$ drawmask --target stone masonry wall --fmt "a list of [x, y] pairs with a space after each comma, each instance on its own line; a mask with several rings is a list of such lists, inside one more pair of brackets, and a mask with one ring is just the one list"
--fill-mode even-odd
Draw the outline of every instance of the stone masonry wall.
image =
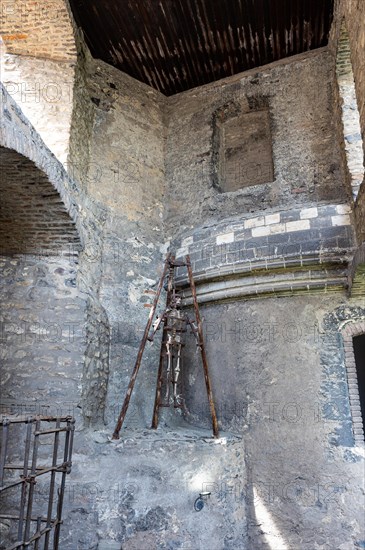
[[347, 163], [351, 178], [351, 183], [354, 201], [356, 200], [359, 189], [364, 177], [364, 157], [363, 142], [361, 136], [361, 132], [358, 107], [353, 73], [351, 61], [351, 54], [348, 31], [344, 20], [341, 30], [338, 47], [336, 65], [336, 71], [340, 97], [342, 101], [342, 117]]
[[28, 159], [13, 150], [0, 147], [1, 180], [0, 187], [1, 198], [0, 215], [0, 226], [1, 254], [8, 255], [19, 253], [45, 255], [54, 254], [65, 255], [69, 257], [76, 256], [82, 247], [74, 224], [68, 214], [57, 191], [50, 183], [46, 175], [40, 170]]
[[91, 99], [87, 84], [89, 67], [93, 65], [90, 54], [88, 50], [80, 39], [78, 42], [78, 61], [75, 70], [75, 76], [73, 94], [72, 120], [70, 129], [69, 152], [67, 167], [69, 173], [73, 179], [79, 182], [81, 188], [87, 189], [88, 183], [88, 179], [94, 173], [98, 173], [93, 164], [94, 170], [90, 169], [91, 160], [90, 155], [91, 141], [93, 130], [95, 111], [95, 105]]
[[21, 108], [24, 114], [36, 129], [46, 144], [60, 161], [66, 166], [69, 152], [69, 143], [73, 104], [73, 92], [75, 73], [75, 62], [58, 61], [10, 54], [5, 53], [2, 47], [0, 56], [2, 65], [1, 79], [7, 91]]
[[[305, 56], [299, 56], [286, 62], [271, 65], [169, 98], [166, 164], [166, 182], [171, 198], [165, 221], [168, 235], [209, 222], [251, 212], [284, 210], [300, 205], [331, 202], [346, 202], [349, 190], [343, 185], [344, 175], [339, 148], [334, 137], [332, 76], [333, 65], [331, 56], [324, 50]], [[271, 129], [275, 182], [253, 186], [231, 193], [221, 193], [214, 184], [217, 161], [213, 153], [214, 127], [215, 117], [228, 116], [229, 112], [237, 114], [269, 108]], [[237, 174], [252, 168], [243, 164], [237, 167]]]
[[69, 139], [73, 102], [73, 92], [77, 54], [73, 25], [66, 0], [57, 0], [49, 2], [11, 1], [2, 2], [0, 13], [0, 34], [3, 41], [0, 45], [1, 79], [8, 92], [14, 99], [56, 157], [66, 166], [69, 149]]
[[[74, 223], [71, 219], [58, 193], [45, 174], [30, 160], [12, 149], [0, 147], [1, 173], [0, 194], [1, 198], [0, 217], [1, 255], [1, 355], [2, 359], [1, 378], [1, 391], [2, 407], [15, 413], [23, 414], [27, 411], [40, 414], [59, 414], [66, 408], [80, 420], [81, 383], [83, 374], [86, 337], [85, 326], [85, 297], [77, 287], [76, 280], [81, 242]], [[69, 403], [66, 407], [65, 394]]]
[[[203, 227], [189, 232], [183, 238], [173, 242], [178, 259], [189, 254], [197, 287], [200, 302], [210, 302], [221, 299], [233, 299], [242, 296], [255, 296], [261, 294], [315, 291], [347, 287], [347, 265], [352, 256], [356, 246], [351, 209], [348, 205], [339, 204], [289, 210], [280, 213], [244, 218], [237, 218]], [[185, 268], [178, 268], [178, 279], [181, 284], [187, 286]], [[189, 290], [186, 299], [191, 302]]]
[[45, 2], [28, 0], [3, 0], [0, 15], [0, 32], [8, 53], [63, 61], [76, 60], [76, 50], [74, 38], [73, 25], [66, 0], [54, 0]]
[[[365, 139], [365, 31], [363, 23], [365, 15], [365, 4], [360, 0], [337, 0], [335, 7], [335, 15], [334, 24], [332, 28], [329, 44], [329, 48], [333, 55], [336, 55], [339, 39], [341, 27], [344, 21], [348, 32], [351, 56], [352, 66], [354, 77], [357, 101], [360, 117], [360, 122], [362, 139], [364, 145]], [[364, 186], [361, 187], [356, 203], [355, 210], [357, 225], [357, 232], [360, 243], [364, 241], [365, 235], [365, 203], [364, 199], [365, 193]]]
[[40, 252], [36, 254], [24, 254], [9, 256], [1, 256], [1, 283], [0, 287], [1, 301], [1, 402], [2, 412], [17, 414], [41, 414], [50, 415], [73, 414], [76, 418], [79, 425], [82, 420], [81, 411], [81, 387], [84, 365], [84, 357], [86, 340], [85, 325], [85, 299], [76, 286], [77, 262], [75, 258], [70, 258], [59, 255], [44, 255], [40, 240]]
[[[354, 446], [339, 325], [349, 319], [365, 317], [364, 305], [345, 298], [347, 263], [354, 246], [353, 219], [333, 117], [333, 59], [323, 50], [167, 99], [163, 96], [87, 55], [78, 67], [70, 150], [74, 173], [70, 177], [51, 156], [13, 102], [7, 101], [0, 142], [36, 160], [57, 188], [77, 227], [83, 244], [77, 282], [86, 294], [85, 359], [82, 372], [74, 368], [72, 402], [84, 410], [85, 430], [76, 429], [73, 472], [68, 479], [62, 530], [62, 550], [181, 548], [221, 550], [281, 548], [305, 550], [360, 547], [365, 537], [360, 531], [362, 452]], [[186, 352], [189, 416], [162, 414], [158, 432], [150, 431], [159, 348], [148, 346], [120, 441], [109, 441], [126, 390], [161, 269], [161, 260], [169, 244], [192, 255], [202, 308], [213, 387], [222, 431], [220, 440], [213, 440], [208, 426], [203, 376], [192, 344]], [[276, 182], [224, 195], [214, 186], [214, 116], [270, 109]], [[253, 292], [241, 288], [234, 299], [223, 292], [245, 265]], [[201, 490], [211, 490], [212, 495], [202, 512], [194, 512], [193, 503]], [[276, 300], [257, 298], [261, 277], [266, 278], [267, 292], [286, 296]], [[53, 268], [44, 266], [41, 284], [57, 285]], [[57, 288], [56, 307], [71, 296]], [[300, 283], [305, 289], [305, 297], [295, 294]], [[200, 264], [199, 248], [205, 250], [204, 265]], [[31, 302], [19, 295], [26, 309]], [[10, 290], [15, 296], [19, 289], [14, 283]], [[29, 277], [39, 276], [33, 265]]]
[[[84, 49], [77, 74], [78, 84], [75, 90], [76, 117], [72, 130], [70, 166], [81, 187], [91, 201], [103, 208], [102, 249], [100, 259], [101, 273], [99, 299], [106, 312], [110, 326], [110, 367], [106, 414], [111, 426], [115, 423], [134, 363], [140, 337], [143, 331], [161, 268], [162, 256], [161, 248], [164, 242], [162, 219], [164, 191], [164, 112], [165, 98], [157, 92], [99, 61], [93, 60]], [[149, 391], [153, 384], [155, 373], [149, 370], [140, 377], [139, 403], [135, 403], [133, 398], [131, 408], [138, 407], [141, 414], [138, 422], [149, 422], [150, 408], [154, 393]], [[146, 354], [147, 365], [149, 356], [155, 357], [159, 350], [151, 348]]]
[[[64, 207], [76, 225], [82, 248], [79, 258], [77, 285], [84, 293], [84, 298], [87, 302], [88, 326], [96, 325], [99, 329], [92, 331], [85, 331], [85, 355], [88, 359], [85, 363], [82, 375], [82, 405], [87, 423], [99, 423], [103, 418], [105, 403], [105, 397], [109, 366], [109, 325], [105, 326], [106, 315], [98, 296], [100, 285], [102, 246], [102, 231], [106, 216], [105, 211], [89, 200], [81, 191], [77, 183], [68, 176], [65, 170], [49, 150], [31, 125], [26, 119], [6, 90], [2, 87], [2, 112], [0, 132], [0, 143], [8, 149], [15, 149], [12, 153], [17, 159], [20, 154], [32, 160], [37, 167], [36, 172], [39, 176], [39, 182], [46, 186], [48, 194], [59, 202], [59, 198], [55, 195], [54, 188], [58, 191]], [[46, 244], [41, 241], [33, 244], [32, 253], [41, 258], [45, 257], [45, 247], [51, 245], [51, 253], [55, 252], [55, 243], [48, 240]], [[47, 224], [47, 229], [55, 238], [56, 242], [63, 242], [61, 236], [56, 237], [53, 220]], [[37, 224], [39, 213], [29, 209], [28, 218]], [[48, 209], [56, 215], [55, 205], [51, 204]], [[30, 161], [22, 160], [21, 167], [27, 167]], [[29, 200], [29, 207], [38, 204], [33, 200]], [[74, 404], [76, 408], [81, 400], [81, 394]], [[44, 208], [46, 197], [42, 197], [42, 206], [37, 208]], [[79, 316], [84, 317], [85, 303]], [[95, 386], [95, 379], [100, 383], [100, 388]], [[69, 256], [70, 247], [67, 243], [66, 249]], [[17, 174], [22, 179], [22, 169]], [[98, 354], [93, 353], [98, 346]], [[16, 173], [15, 166], [11, 173]], [[4, 212], [8, 216], [10, 212]], [[17, 230], [21, 231], [21, 225]], [[24, 184], [19, 182], [20, 187]]]
[[[222, 429], [243, 435], [245, 446], [245, 463], [249, 486], [257, 487], [258, 496], [251, 504], [247, 498], [249, 543], [247, 548], [265, 548], [269, 538], [271, 548], [302, 549], [360, 548], [364, 537], [364, 523], [358, 507], [362, 501], [363, 467], [362, 450], [355, 446], [345, 363], [344, 344], [339, 330], [345, 323], [365, 320], [364, 298], [348, 302], [342, 294], [317, 296], [297, 296], [215, 303], [202, 306], [207, 353], [217, 411]], [[195, 423], [205, 417], [206, 429], [211, 425], [202, 368], [191, 337], [186, 348], [184, 376], [188, 398], [189, 421]], [[259, 522], [260, 499], [267, 510]], [[275, 538], [275, 531], [267, 518], [269, 514], [281, 539]], [[216, 492], [221, 484], [216, 478]], [[338, 517], [344, 518], [340, 526]], [[218, 543], [216, 549], [225, 547]]]

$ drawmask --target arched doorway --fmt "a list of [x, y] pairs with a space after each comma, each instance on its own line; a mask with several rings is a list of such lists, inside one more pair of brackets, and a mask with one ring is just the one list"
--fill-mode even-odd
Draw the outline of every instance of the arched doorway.
[[0, 147], [1, 178], [0, 183], [0, 300], [1, 310], [0, 317], [1, 329], [0, 338], [2, 362], [1, 373], [1, 401], [2, 409], [12, 413], [57, 415], [62, 414], [72, 414], [78, 417], [78, 406], [80, 401], [85, 347], [85, 298], [77, 286], [78, 255], [81, 249], [81, 243], [75, 224], [69, 215], [59, 194], [46, 175], [30, 160], [12, 149]]

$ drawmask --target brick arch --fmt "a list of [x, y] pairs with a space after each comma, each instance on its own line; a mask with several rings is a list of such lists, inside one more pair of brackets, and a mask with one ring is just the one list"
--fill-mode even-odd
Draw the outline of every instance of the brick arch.
[[12, 150], [33, 162], [36, 167], [46, 175], [49, 181], [58, 192], [67, 211], [77, 228], [83, 246], [85, 239], [84, 230], [79, 218], [79, 206], [76, 199], [80, 192], [77, 185], [68, 175], [65, 169], [48, 148], [34, 128], [23, 114], [15, 102], [8, 93], [2, 83], [0, 84], [2, 99], [2, 105], [0, 113], [0, 146], [4, 148]]
[[98, 224], [102, 223], [106, 216], [104, 208], [88, 209], [88, 218], [84, 223], [80, 216], [81, 204], [85, 198], [77, 183], [68, 175], [65, 169], [48, 148], [37, 132], [21, 111], [16, 103], [0, 81], [0, 91], [2, 98], [0, 113], [0, 146], [10, 149], [31, 161], [48, 179], [61, 198], [65, 209], [76, 226], [83, 250], [86, 257], [81, 257], [79, 266], [83, 273], [82, 286], [87, 296], [87, 302], [86, 313], [88, 326], [92, 326], [93, 330], [86, 331], [86, 345], [81, 397], [83, 416], [87, 424], [95, 425], [103, 421], [109, 371], [109, 321], [97, 295], [100, 279], [100, 269], [99, 262], [94, 260], [101, 255], [100, 235], [96, 229]]
[[341, 332], [344, 346], [345, 362], [347, 374], [347, 381], [349, 390], [350, 406], [352, 417], [354, 438], [356, 445], [364, 445], [364, 435], [362, 418], [359, 393], [356, 367], [356, 363], [353, 344], [353, 338], [365, 334], [365, 317], [363, 320], [351, 321], [348, 322], [342, 327]]
[[5, 255], [22, 254], [51, 254], [76, 256], [81, 248], [81, 244], [78, 232], [65, 207], [58, 192], [50, 182], [46, 174], [42, 171], [30, 160], [12, 149], [5, 148], [0, 146], [0, 162], [2, 175], [0, 185], [0, 233], [1, 253]]

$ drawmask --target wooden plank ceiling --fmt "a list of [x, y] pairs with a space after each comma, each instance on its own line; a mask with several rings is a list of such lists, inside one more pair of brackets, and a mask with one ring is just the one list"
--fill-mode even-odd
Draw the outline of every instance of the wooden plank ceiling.
[[318, 48], [326, 45], [333, 14], [333, 0], [69, 0], [76, 22], [83, 30], [86, 41], [94, 57], [103, 60], [135, 78], [159, 90], [166, 95], [171, 95], [290, 56]]

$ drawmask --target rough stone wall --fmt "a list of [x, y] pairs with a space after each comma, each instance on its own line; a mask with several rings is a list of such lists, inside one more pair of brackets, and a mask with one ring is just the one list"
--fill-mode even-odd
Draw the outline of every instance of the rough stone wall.
[[[331, 57], [325, 50], [284, 62], [271, 65], [169, 98], [168, 113], [168, 129], [166, 161], [166, 180], [171, 199], [166, 217], [166, 225], [168, 233], [226, 217], [271, 209], [282, 210], [299, 205], [334, 201], [343, 202], [347, 200], [347, 190], [343, 184], [344, 174], [337, 143], [334, 136], [332, 76], [333, 64]], [[217, 160], [213, 155], [214, 118], [227, 112], [242, 113], [269, 108], [272, 142], [275, 182], [254, 186], [232, 193], [220, 193], [214, 184], [214, 175], [217, 169]], [[238, 170], [246, 171], [251, 168], [243, 164]]]
[[[93, 60], [85, 50], [78, 71], [79, 86], [75, 92], [76, 106], [81, 109], [73, 127], [71, 164], [74, 169], [75, 178], [80, 178], [80, 186], [94, 204], [100, 205], [104, 212], [102, 224], [102, 247], [100, 251], [100, 286], [98, 297], [107, 314], [110, 325], [110, 367], [107, 413], [108, 420], [112, 425], [116, 420], [135, 359], [140, 337], [144, 329], [152, 297], [151, 292], [157, 283], [162, 258], [161, 247], [164, 242], [162, 219], [164, 187], [164, 111], [165, 100], [162, 95], [101, 62]], [[155, 371], [148, 371], [141, 376], [141, 389], [138, 403], [131, 403], [142, 413], [139, 419], [144, 425], [150, 421], [145, 415], [149, 415], [153, 393], [148, 390], [154, 385]], [[156, 355], [156, 349], [146, 352], [147, 365], [149, 354]], [[144, 387], [150, 396], [143, 397]], [[77, 125], [78, 119], [83, 119], [82, 125]]]
[[78, 181], [81, 188], [86, 189], [88, 185], [89, 172], [97, 173], [94, 165], [94, 171], [90, 170], [90, 151], [95, 111], [95, 105], [91, 100], [87, 84], [88, 76], [88, 68], [93, 65], [90, 54], [88, 50], [80, 39], [78, 42], [78, 61], [75, 70], [75, 74], [73, 94], [73, 105], [69, 144], [69, 153], [67, 166], [68, 172], [74, 180]]
[[[292, 60], [165, 100], [162, 96], [102, 63], [86, 59], [77, 72], [76, 116], [72, 129], [71, 150], [76, 176], [71, 179], [56, 162], [47, 167], [45, 146], [9, 100], [1, 143], [19, 150], [47, 169], [75, 220], [83, 241], [78, 282], [88, 295], [86, 339], [81, 401], [88, 429], [76, 433], [73, 474], [68, 479], [62, 535], [62, 550], [120, 549], [121, 545], [138, 550], [151, 547], [226, 550], [236, 548], [353, 548], [365, 538], [359, 531], [361, 503], [358, 481], [361, 477], [360, 451], [353, 447], [344, 366], [338, 329], [344, 318], [365, 315], [353, 306], [342, 311], [348, 254], [354, 245], [351, 214], [332, 122], [332, 80], [334, 65], [324, 51]], [[221, 427], [233, 431], [214, 443], [210, 432], [191, 425], [207, 426], [201, 368], [192, 356], [188, 378], [190, 417], [188, 426], [177, 416], [162, 415], [159, 431], [149, 432], [156, 379], [158, 344], [147, 350], [120, 442], [109, 441], [125, 393], [160, 272], [162, 255], [167, 247], [162, 215], [166, 205], [171, 205], [165, 218], [168, 237], [173, 234], [182, 254], [204, 244], [218, 246], [218, 254], [207, 254], [208, 265], [202, 266], [194, 259], [200, 295], [210, 293], [209, 269], [215, 271], [212, 281], [222, 283], [220, 299], [228, 299], [224, 287], [238, 268], [231, 256], [238, 253], [240, 265], [247, 259], [253, 290], [264, 272], [269, 293], [275, 294], [275, 283], [291, 297], [245, 302], [247, 287], [236, 294], [242, 301], [212, 304], [203, 308], [207, 347]], [[274, 162], [278, 175], [275, 184], [254, 187], [224, 197], [212, 184], [214, 110], [265, 110], [269, 104], [272, 120]], [[193, 511], [193, 501], [203, 489], [211, 489], [213, 495], [201, 513]], [[299, 279], [309, 296], [293, 296]], [[306, 254], [315, 252], [317, 262], [306, 269]], [[267, 260], [271, 246], [277, 270]], [[311, 296], [315, 290], [340, 294]], [[105, 419], [107, 430], [93, 431]], [[245, 241], [253, 246], [244, 248], [247, 258], [240, 257]], [[337, 397], [342, 409], [332, 411]], [[258, 326], [259, 338], [248, 331]], [[309, 460], [305, 449], [315, 449]], [[317, 81], [329, 83], [317, 89]]]
[[1, 79], [6, 89], [35, 128], [46, 144], [59, 160], [66, 166], [69, 150], [69, 139], [73, 102], [73, 92], [75, 69], [74, 63], [20, 56], [2, 53], [1, 58], [2, 66]]
[[[340, 329], [347, 321], [365, 320], [364, 298], [348, 302], [342, 295], [324, 296], [311, 296], [222, 303], [202, 307], [212, 385], [221, 426], [225, 430], [242, 434], [245, 444], [245, 463], [248, 486], [255, 486], [259, 497], [252, 501], [248, 517], [250, 543], [246, 548], [265, 548], [271, 537], [271, 548], [360, 548], [364, 535], [361, 508], [364, 459], [360, 450], [354, 444], [343, 344]], [[185, 366], [185, 377], [191, 421], [205, 418], [205, 426], [209, 428], [210, 422], [202, 369], [192, 345], [188, 345]], [[275, 539], [275, 532], [267, 518], [263, 517], [258, 530], [254, 515], [258, 515], [260, 498], [285, 544]], [[338, 517], [345, 518], [339, 526]]]
[[8, 53], [63, 61], [76, 60], [76, 51], [74, 38], [73, 25], [70, 15], [67, 2], [63, 0], [54, 0], [45, 2], [28, 0], [16, 1], [3, 0], [0, 15], [0, 33]]
[[336, 71], [340, 97], [342, 101], [342, 117], [347, 163], [351, 178], [351, 183], [354, 201], [356, 199], [360, 186], [364, 178], [364, 154], [361, 133], [357, 100], [351, 61], [351, 53], [348, 34], [345, 22], [343, 23], [339, 40], [336, 64]]
[[337, 50], [343, 19], [344, 19], [349, 36], [352, 66], [353, 70], [357, 97], [360, 115], [360, 118], [363, 140], [365, 133], [365, 58], [364, 54], [365, 48], [365, 31], [363, 23], [364, 19], [365, 9], [364, 3], [360, 0], [336, 0], [334, 23], [331, 32], [329, 47], [334, 54]]
[[[12, 149], [11, 156], [19, 160], [19, 154], [23, 155], [34, 162], [38, 169], [32, 165], [37, 177], [33, 178], [36, 183], [28, 188], [28, 206], [36, 207], [37, 211], [29, 207], [27, 219], [32, 220], [34, 225], [39, 222], [39, 215], [44, 218], [47, 196], [56, 202], [48, 205], [48, 210], [57, 215], [62, 227], [65, 222], [64, 214], [65, 208], [76, 225], [82, 248], [77, 279], [78, 286], [84, 292], [88, 302], [87, 313], [90, 326], [101, 321], [105, 323], [106, 316], [98, 297], [102, 266], [102, 232], [106, 217], [106, 213], [83, 194], [78, 184], [68, 176], [65, 170], [49, 150], [31, 125], [26, 119], [6, 90], [2, 86], [2, 112], [0, 132], [0, 142], [7, 150]], [[92, 354], [92, 368], [88, 362], [83, 373], [83, 394], [74, 403], [75, 408], [82, 402], [87, 423], [100, 422], [105, 404], [92, 398], [105, 394], [109, 364], [109, 329], [100, 323], [97, 331], [84, 331], [85, 343], [85, 356], [89, 358], [91, 353], [99, 346], [100, 354]], [[33, 247], [30, 251], [38, 257], [44, 258], [45, 247], [51, 245], [51, 252], [59, 254], [59, 247], [55, 247], [57, 242], [66, 246], [66, 256], [70, 255], [70, 245], [65, 243], [65, 238], [60, 234], [56, 234], [57, 225], [53, 216], [52, 223], [48, 220], [45, 233], [49, 232], [54, 239], [30, 243]], [[30, 160], [22, 159], [17, 172], [15, 164], [10, 171], [10, 175], [22, 177], [22, 168], [28, 169], [25, 173], [29, 177]], [[31, 189], [40, 190], [43, 184], [47, 190], [40, 203], [30, 199]], [[27, 235], [29, 245], [29, 236], [40, 236], [36, 225]], [[100, 389], [95, 390], [95, 379], [102, 382]], [[27, 180], [18, 182], [20, 189]], [[85, 316], [84, 305], [79, 317]], [[12, 206], [9, 202], [11, 193], [8, 193], [8, 207]], [[4, 210], [4, 216], [9, 217], [9, 211]], [[74, 248], [75, 240], [74, 233], [71, 239]], [[71, 229], [73, 225], [69, 219], [68, 224]], [[54, 188], [58, 191], [60, 198], [55, 193]], [[21, 225], [16, 231], [22, 232]], [[94, 411], [95, 415], [90, 414], [90, 410]], [[20, 222], [24, 219], [20, 214]], [[88, 398], [93, 400], [88, 404]], [[21, 250], [22, 255], [27, 251]]]
[[3, 2], [0, 13], [0, 34], [2, 38], [0, 61], [2, 66], [0, 77], [8, 92], [20, 107], [47, 145], [59, 160], [66, 166], [69, 149], [69, 139], [73, 102], [73, 92], [77, 54], [73, 25], [65, 0], [57, 0], [50, 2], [37, 2], [27, 1]]
[[[66, 407], [80, 420], [80, 401], [86, 336], [85, 329], [85, 298], [77, 287], [76, 280], [78, 264], [78, 254], [81, 248], [79, 235], [57, 191], [52, 185], [45, 173], [36, 167], [33, 162], [15, 151], [0, 147], [1, 175], [0, 189], [1, 283], [1, 346], [2, 364], [1, 373], [2, 383], [1, 390], [2, 406], [7, 406], [16, 413], [34, 412], [40, 414], [60, 414]], [[67, 394], [68, 405], [64, 402]]]
[[94, 199], [110, 209], [113, 213], [124, 217], [131, 222], [138, 222], [144, 225], [161, 226], [162, 210], [162, 197], [164, 189], [164, 158], [163, 154], [164, 136], [163, 116], [164, 96], [100, 61], [90, 60], [87, 69], [87, 85], [90, 99], [94, 106], [94, 118], [88, 182], [88, 192]]
[[[329, 44], [329, 48], [333, 55], [336, 55], [342, 23], [344, 19], [348, 33], [350, 46], [352, 66], [355, 83], [356, 94], [360, 117], [360, 122], [362, 139], [364, 145], [365, 129], [365, 31], [363, 23], [365, 15], [365, 4], [360, 0], [337, 0], [335, 8], [335, 15], [334, 24], [332, 28]], [[365, 235], [364, 225], [365, 215], [364, 190], [362, 185], [355, 206], [355, 211], [357, 222], [357, 230], [358, 238], [360, 243], [364, 241]]]
[[52, 186], [44, 172], [40, 170], [28, 159], [13, 150], [0, 147], [1, 180], [0, 185], [1, 200], [0, 213], [0, 227], [1, 253], [7, 255], [19, 253], [44, 255], [51, 254], [65, 255], [69, 257], [76, 256], [80, 250], [81, 244], [74, 224], [68, 214], [56, 189]]
[[41, 240], [39, 254], [24, 254], [12, 256], [1, 256], [1, 283], [0, 287], [1, 301], [1, 403], [2, 411], [17, 414], [40, 414], [51, 415], [74, 414], [79, 424], [82, 419], [80, 413], [81, 391], [85, 346], [85, 299], [76, 286], [77, 262], [75, 258], [68, 258], [61, 255], [43, 255]]

